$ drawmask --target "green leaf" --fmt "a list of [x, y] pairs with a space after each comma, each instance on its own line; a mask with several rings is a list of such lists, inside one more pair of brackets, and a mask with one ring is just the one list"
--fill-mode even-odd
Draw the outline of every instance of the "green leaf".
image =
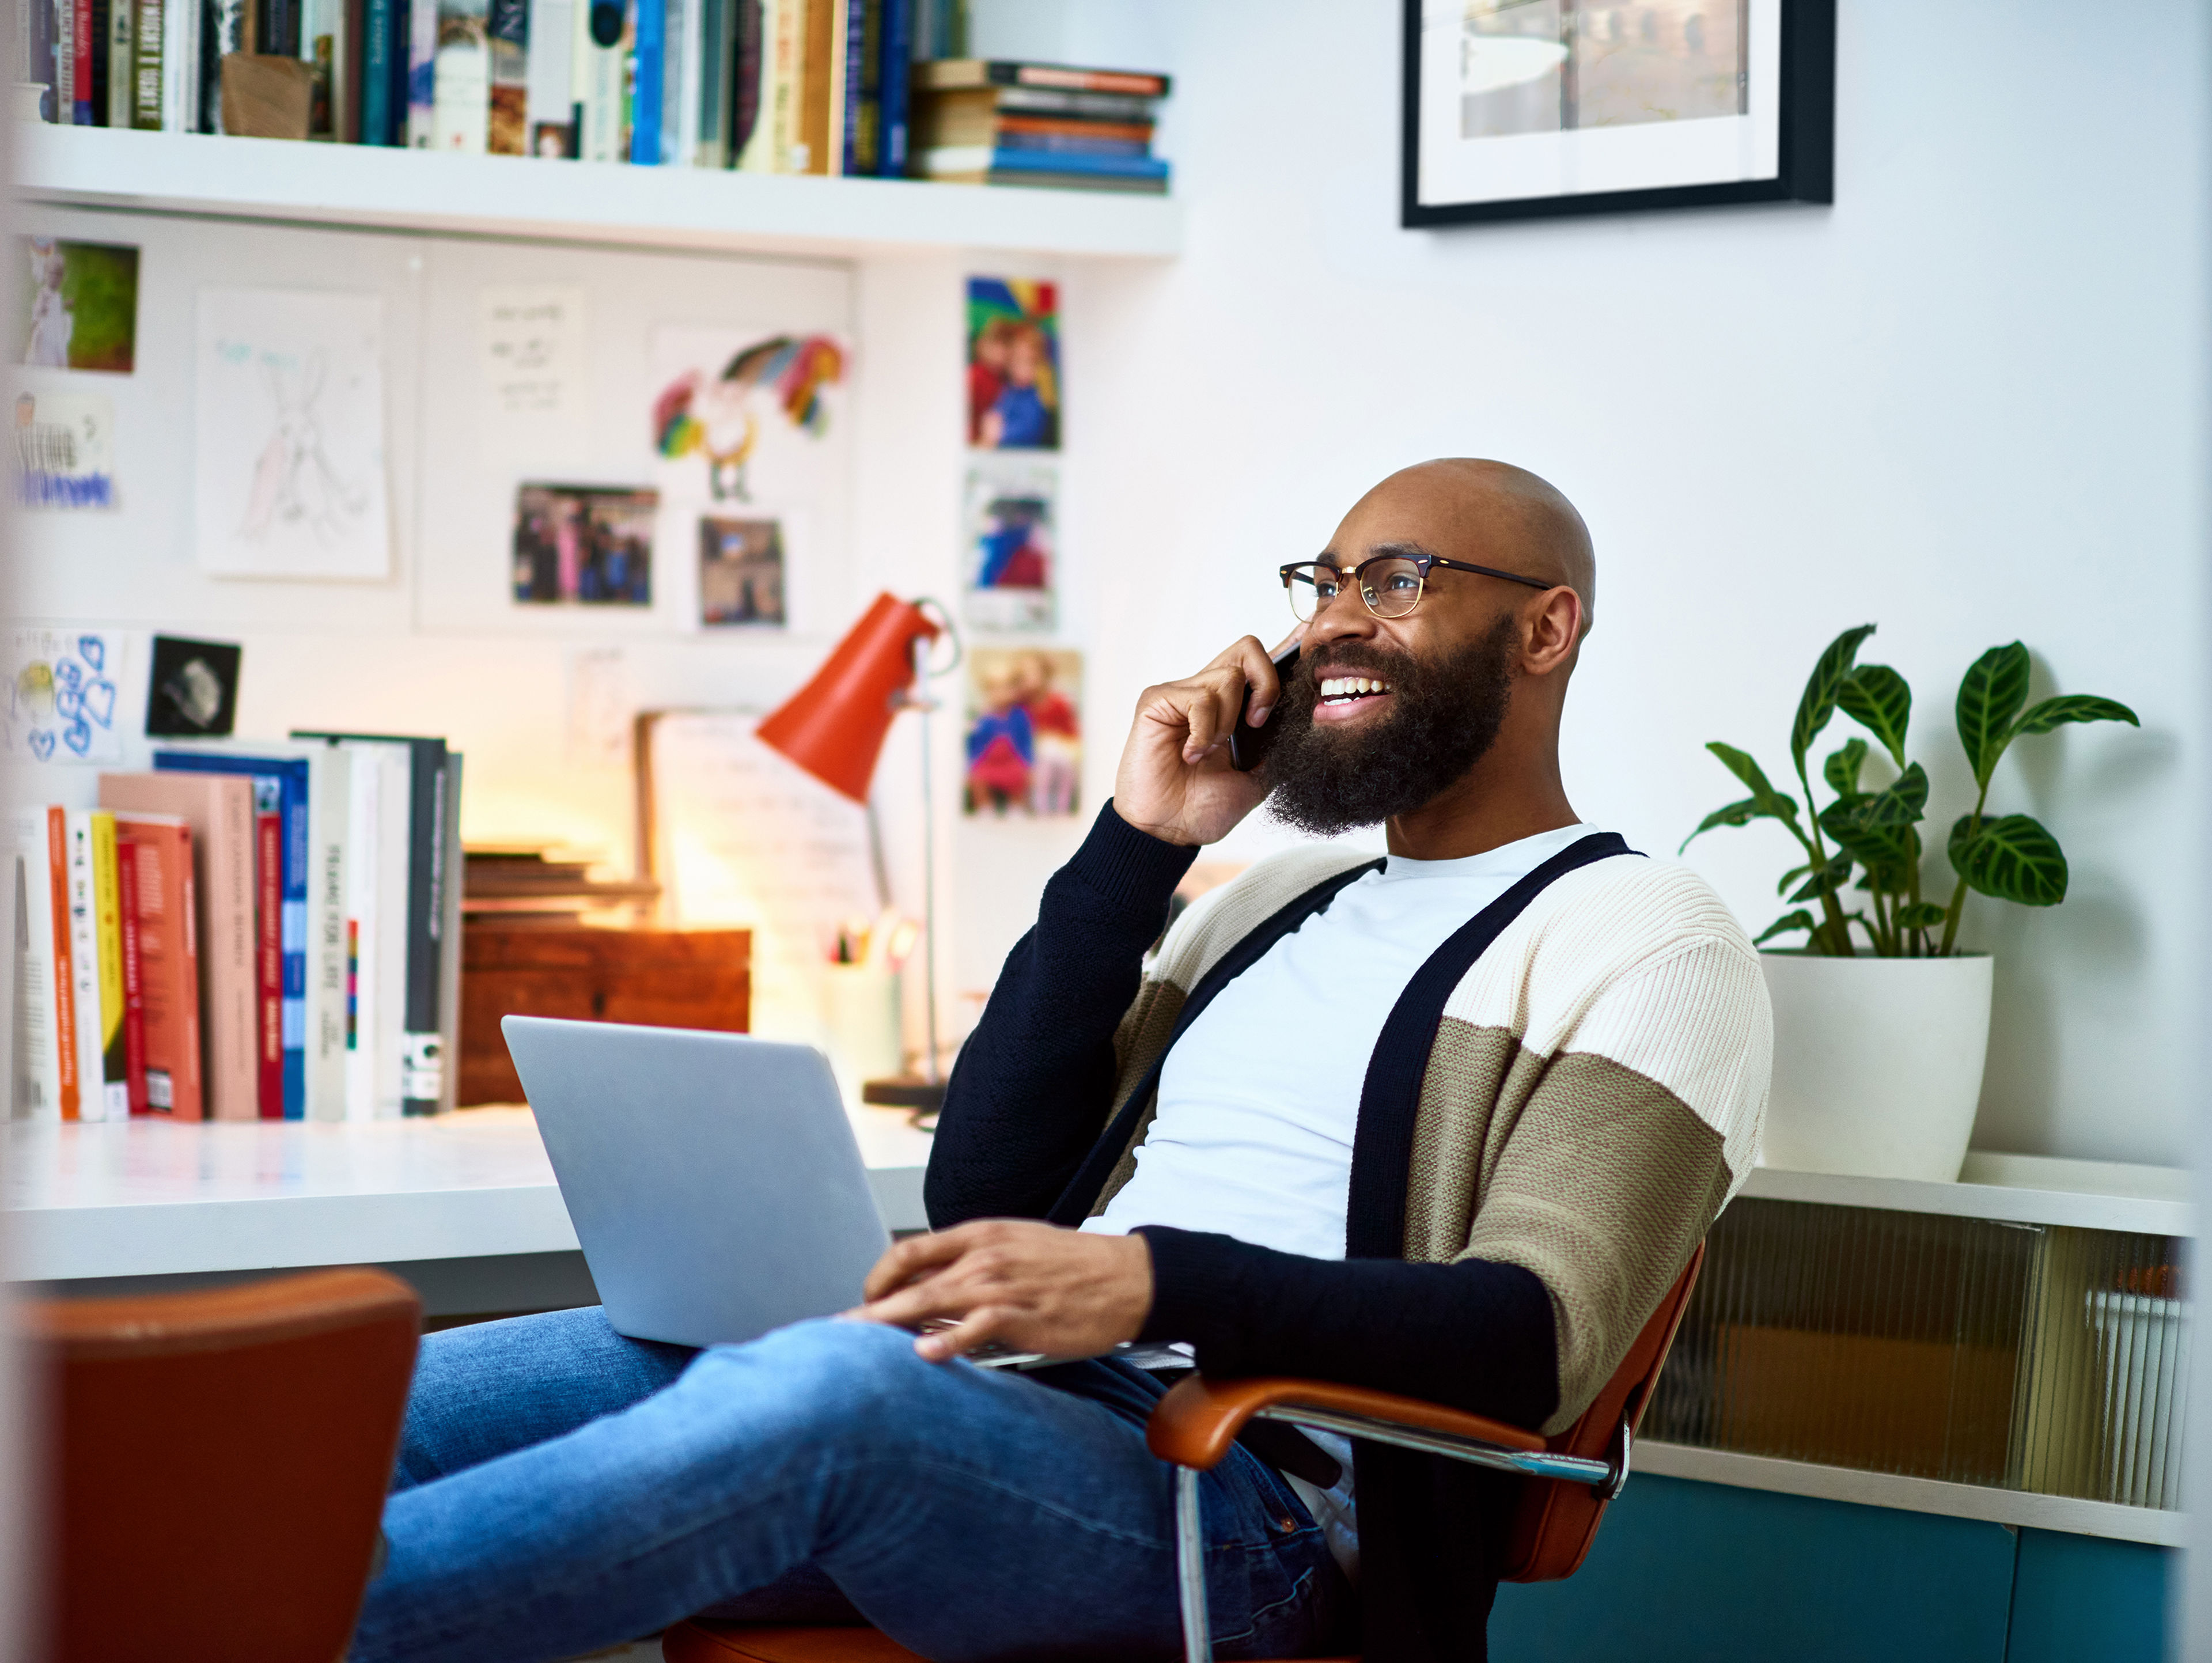
[[2029, 653], [2020, 641], [1991, 648], [1972, 665], [1961, 683], [1956, 703], [1956, 727], [1978, 786], [1985, 788], [2014, 732], [2013, 724], [2026, 701], [2030, 670]]
[[1684, 841], [1677, 853], [1686, 848], [1688, 842], [1707, 831], [1720, 827], [1740, 827], [1759, 817], [1765, 817], [1768, 811], [1762, 809], [1759, 799], [1754, 798], [1738, 800], [1709, 814]]
[[1945, 907], [1936, 903], [1923, 901], [1903, 904], [1897, 910], [1895, 915], [1898, 925], [1903, 929], [1932, 929], [1942, 924], [1947, 917]]
[[1811, 931], [1818, 926], [1811, 913], [1800, 909], [1790, 913], [1773, 923], [1754, 940], [1754, 946], [1762, 945], [1777, 936], [1797, 931]]
[[1838, 691], [1837, 701], [1844, 712], [1874, 735], [1901, 770], [1905, 765], [1904, 744], [1911, 712], [1911, 694], [1904, 677], [1887, 665], [1859, 665]]
[[2070, 695], [2045, 699], [2021, 713], [2014, 726], [2014, 737], [2045, 733], [2064, 724], [2112, 720], [2140, 726], [2139, 719], [2130, 708], [2116, 701], [2094, 695]]
[[1823, 778], [1832, 789], [1843, 797], [1856, 796], [1859, 792], [1858, 779], [1869, 750], [1865, 739], [1855, 737], [1828, 756], [1823, 765]]
[[1967, 835], [1973, 816], [1962, 816], [1952, 828], [1948, 853], [1954, 868], [1972, 889], [1993, 897], [2032, 906], [2054, 906], [2064, 899], [2068, 883], [2068, 865], [2059, 844], [2040, 823], [2027, 815], [2014, 815], [1983, 819], [1978, 831]]
[[[1798, 889], [1786, 897], [1789, 901], [1796, 902], [1815, 900], [1840, 889], [1847, 881], [1853, 865], [1853, 857], [1847, 853], [1831, 858], [1821, 873], [1808, 877]], [[1801, 870], [1810, 872], [1810, 866]]]
[[1796, 822], [1798, 807], [1793, 797], [1775, 790], [1757, 762], [1747, 753], [1721, 742], [1710, 742], [1705, 748], [1723, 763], [1752, 792], [1759, 814]]
[[1844, 631], [1823, 651], [1802, 695], [1793, 725], [1791, 740], [1793, 761], [1802, 774], [1812, 741], [1825, 727], [1833, 713], [1841, 688], [1852, 674], [1856, 652], [1865, 638], [1875, 632], [1876, 626], [1871, 623]]

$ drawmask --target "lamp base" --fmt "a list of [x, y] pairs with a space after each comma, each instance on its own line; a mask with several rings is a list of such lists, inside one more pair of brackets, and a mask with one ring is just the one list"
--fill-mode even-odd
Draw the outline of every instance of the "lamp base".
[[931, 1081], [914, 1072], [864, 1081], [861, 1089], [862, 1102], [872, 1105], [903, 1108], [922, 1114], [934, 1114], [941, 1107], [946, 1088], [942, 1081]]

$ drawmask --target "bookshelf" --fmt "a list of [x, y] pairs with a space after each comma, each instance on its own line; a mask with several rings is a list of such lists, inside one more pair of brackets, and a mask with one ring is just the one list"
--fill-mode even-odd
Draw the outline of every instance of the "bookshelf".
[[1170, 258], [1181, 251], [1182, 209], [1176, 199], [1101, 192], [957, 185], [895, 179], [773, 176], [679, 167], [647, 167], [20, 123], [14, 137], [18, 196], [34, 202], [235, 217], [261, 222], [836, 258], [890, 252], [959, 249], [1141, 259]]

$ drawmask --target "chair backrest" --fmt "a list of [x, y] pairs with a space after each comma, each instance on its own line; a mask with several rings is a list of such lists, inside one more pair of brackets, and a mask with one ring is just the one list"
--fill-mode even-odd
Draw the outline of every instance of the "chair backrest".
[[[1612, 1454], [1625, 1419], [1632, 1429], [1639, 1425], [1701, 1268], [1705, 1248], [1701, 1241], [1682, 1273], [1653, 1313], [1614, 1374], [1581, 1417], [1565, 1432], [1547, 1441], [1553, 1452], [1603, 1460]], [[1583, 1483], [1528, 1479], [1516, 1508], [1503, 1580], [1524, 1582], [1559, 1580], [1572, 1575], [1586, 1557], [1608, 1500]]]
[[47, 1406], [58, 1435], [47, 1438], [46, 1656], [70, 1663], [158, 1658], [223, 1658], [228, 1663], [315, 1663], [339, 1658], [349, 1637], [372, 1565], [419, 1334], [420, 1302], [406, 1283], [378, 1270], [314, 1271], [234, 1288], [163, 1296], [25, 1302], [21, 1308], [33, 1356], [45, 1368]]

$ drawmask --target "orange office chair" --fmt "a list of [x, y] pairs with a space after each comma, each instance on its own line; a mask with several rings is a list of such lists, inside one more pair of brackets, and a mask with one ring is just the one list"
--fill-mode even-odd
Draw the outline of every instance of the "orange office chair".
[[[1146, 1441], [1154, 1454], [1176, 1464], [1178, 1570], [1187, 1663], [1209, 1663], [1212, 1656], [1201, 1557], [1198, 1475], [1224, 1460], [1239, 1432], [1253, 1418], [1273, 1419], [1444, 1456], [1525, 1477], [1503, 1573], [1505, 1581], [1537, 1581], [1570, 1577], [1584, 1561], [1607, 1505], [1627, 1482], [1632, 1444], [1703, 1264], [1702, 1242], [1607, 1385], [1573, 1426], [1551, 1439], [1487, 1418], [1384, 1393], [1315, 1381], [1267, 1378], [1214, 1382], [1194, 1374], [1162, 1398], [1150, 1418]], [[870, 1628], [764, 1628], [693, 1618], [665, 1631], [662, 1648], [665, 1663], [923, 1663], [917, 1654]]]
[[369, 1577], [416, 1352], [421, 1303], [408, 1284], [380, 1270], [319, 1271], [216, 1290], [137, 1297], [25, 1302], [21, 1320], [33, 1365], [42, 1365], [56, 1435], [47, 1440], [45, 1645], [36, 1654], [72, 1663], [222, 1658], [228, 1663], [319, 1663], [343, 1654]]

